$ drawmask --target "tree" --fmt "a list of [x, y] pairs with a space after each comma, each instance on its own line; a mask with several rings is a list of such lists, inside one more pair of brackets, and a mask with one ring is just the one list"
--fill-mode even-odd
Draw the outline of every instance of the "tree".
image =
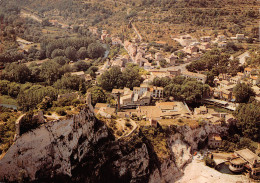
[[61, 74], [59, 69], [60, 67], [61, 66], [57, 63], [53, 61], [47, 61], [42, 64], [41, 69], [40, 75], [49, 85], [56, 81], [56, 80], [60, 78]]
[[242, 134], [246, 137], [259, 142], [260, 140], [260, 105], [258, 102], [254, 101], [254, 102], [246, 104], [245, 103], [241, 103], [236, 109], [236, 112], [235, 110], [234, 114], [237, 120], [237, 124], [238, 128], [242, 131]]
[[3, 73], [2, 77], [5, 79], [10, 80], [8, 81], [13, 81], [21, 83], [26, 83], [24, 82], [29, 81], [31, 73], [30, 69], [24, 64], [10, 63], [12, 64], [7, 65]]
[[139, 73], [139, 67], [134, 65], [129, 64], [126, 68], [122, 73], [122, 77], [121, 80], [123, 81], [123, 85], [120, 87], [127, 87], [131, 89], [136, 86], [140, 86], [140, 85], [142, 81], [142, 79]]
[[86, 71], [90, 68], [91, 64], [92, 63], [87, 63], [84, 61], [79, 61], [75, 63], [74, 66], [77, 71]]
[[65, 55], [64, 50], [60, 49], [57, 49], [53, 50], [53, 51], [51, 55], [52, 58], [63, 56]]
[[123, 76], [122, 78], [122, 73], [120, 68], [116, 66], [113, 66], [110, 70], [106, 71], [101, 75], [100, 82], [100, 86], [104, 89], [110, 91], [115, 88], [118, 88], [123, 87], [124, 83]]
[[97, 103], [102, 103], [106, 102], [106, 95], [104, 91], [103, 92], [102, 88], [95, 86], [94, 87], [89, 89], [90, 94], [91, 92], [91, 97], [92, 101], [91, 101], [93, 106]]
[[25, 116], [21, 119], [20, 128], [20, 134], [18, 135], [21, 135], [29, 131], [38, 127], [39, 125], [37, 118], [33, 118], [33, 113], [34, 115], [33, 111], [28, 111], [30, 112], [27, 112]]
[[247, 103], [249, 100], [251, 96], [255, 97], [255, 93], [252, 88], [248, 85], [244, 83], [239, 83], [234, 87], [233, 91], [236, 99], [236, 102], [241, 103]]
[[68, 60], [67, 58], [63, 56], [59, 56], [57, 57], [56, 57], [52, 60], [57, 63], [58, 63], [58, 64], [63, 66], [64, 65], [69, 62], [69, 58]]
[[77, 52], [75, 48], [71, 46], [67, 47], [65, 50], [65, 54], [68, 59], [75, 61], [77, 59], [76, 54]]
[[90, 58], [96, 58], [103, 57], [105, 52], [105, 48], [101, 45], [103, 44], [97, 43], [91, 43], [88, 47], [87, 51]]
[[88, 56], [86, 47], [81, 47], [77, 52], [77, 58], [82, 60], [86, 58], [88, 57], [86, 56]]

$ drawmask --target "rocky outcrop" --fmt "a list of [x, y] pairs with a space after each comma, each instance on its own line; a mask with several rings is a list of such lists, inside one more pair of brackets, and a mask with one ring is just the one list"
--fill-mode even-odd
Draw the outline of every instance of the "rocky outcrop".
[[[49, 122], [32, 131], [25, 133], [17, 139], [0, 162], [0, 181], [15, 181], [25, 179], [36, 182], [114, 182], [129, 182], [133, 183], [138, 182], [149, 182], [153, 183], [162, 182], [173, 182], [183, 175], [182, 168], [191, 160], [190, 150], [197, 148], [198, 139], [203, 137], [212, 131], [212, 127], [203, 127], [196, 129], [191, 129], [188, 127], [178, 127], [176, 131], [169, 135], [169, 148], [171, 148], [171, 154], [168, 159], [159, 161], [151, 143], [143, 137], [141, 132], [135, 134], [128, 140], [116, 140], [110, 131], [104, 123], [96, 119], [92, 111], [87, 107], [78, 114], [67, 120]], [[214, 130], [221, 130], [217, 128]]]

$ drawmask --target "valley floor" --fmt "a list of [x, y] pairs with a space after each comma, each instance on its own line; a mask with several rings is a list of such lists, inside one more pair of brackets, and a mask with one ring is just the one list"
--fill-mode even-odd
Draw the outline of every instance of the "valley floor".
[[250, 181], [246, 176], [242, 175], [235, 175], [225, 174], [221, 173], [216, 170], [205, 165], [204, 161], [203, 160], [199, 160], [197, 156], [196, 155], [190, 164], [188, 164], [184, 171], [184, 175], [181, 179], [176, 182], [179, 183], [225, 183], [223, 182], [234, 183], [241, 182], [245, 183], [249, 183]]

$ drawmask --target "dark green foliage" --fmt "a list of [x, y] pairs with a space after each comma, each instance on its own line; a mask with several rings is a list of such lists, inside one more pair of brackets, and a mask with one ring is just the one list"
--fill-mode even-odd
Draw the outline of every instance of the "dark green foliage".
[[172, 96], [176, 100], [184, 101], [188, 103], [195, 103], [199, 101], [202, 97], [207, 95], [209, 91], [209, 86], [207, 85], [192, 79], [185, 79], [185, 78], [181, 76], [177, 76], [171, 80], [166, 78], [160, 78], [162, 79], [156, 78], [154, 79], [153, 84], [156, 86], [164, 86], [164, 93], [166, 97], [168, 97]]
[[55, 111], [56, 111], [57, 114], [61, 116], [65, 116], [67, 114], [64, 108], [58, 107], [57, 107]]
[[212, 158], [206, 157], [205, 162], [206, 165], [213, 168], [216, 166], [216, 163]]
[[52, 58], [63, 56], [65, 55], [64, 50], [60, 49], [57, 49], [53, 50], [53, 51], [51, 55]]
[[87, 64], [85, 61], [79, 61], [75, 63], [74, 66], [77, 72], [78, 71], [86, 71], [91, 67], [91, 63], [88, 62]]
[[12, 145], [15, 133], [15, 122], [17, 117], [17, 113], [11, 110], [0, 106], [0, 145], [1, 143], [0, 151], [0, 155], [2, 152], [6, 152], [11, 145]]
[[226, 54], [221, 54], [220, 50], [216, 49], [212, 49], [204, 54], [200, 60], [193, 62], [185, 67], [191, 72], [202, 71], [206, 70], [211, 71], [211, 74], [215, 76], [216, 76], [220, 73], [229, 73], [233, 74], [238, 72], [238, 61], [236, 60], [233, 61], [229, 59], [230, 57], [230, 55]]
[[77, 52], [77, 58], [82, 60], [86, 58], [87, 58], [88, 55], [86, 47], [81, 47]]
[[57, 90], [50, 86], [45, 87], [40, 85], [33, 85], [27, 89], [23, 89], [19, 94], [17, 100], [18, 98], [18, 103], [22, 110], [27, 111], [30, 109], [34, 109], [38, 104], [42, 102], [43, 98], [47, 96], [51, 98], [51, 102], [52, 101], [57, 99]]
[[234, 87], [233, 91], [234, 95], [236, 98], [236, 102], [241, 103], [247, 103], [249, 101], [250, 97], [254, 97], [255, 95], [255, 93], [252, 88], [248, 85], [244, 83], [239, 83]]
[[74, 61], [77, 59], [76, 55], [77, 51], [74, 47], [70, 46], [66, 48], [64, 52], [67, 58]]
[[42, 64], [41, 69], [40, 75], [49, 85], [58, 80], [61, 76], [60, 65], [57, 63], [53, 61], [47, 61]]
[[62, 89], [73, 90], [80, 91], [80, 90], [84, 92], [82, 93], [85, 93], [86, 87], [84, 79], [77, 76], [72, 76], [69, 74], [65, 74], [62, 78], [58, 80], [53, 84], [54, 88], [58, 89]]
[[102, 89], [102, 88], [95, 86], [94, 87], [89, 89], [90, 93], [91, 93], [91, 97], [92, 101], [91, 101], [93, 106], [97, 103], [102, 103], [106, 102], [106, 98], [107, 98], [105, 93]]
[[20, 128], [20, 135], [21, 135], [31, 130], [36, 128], [40, 125], [37, 119], [38, 118], [33, 118], [34, 113], [32, 112], [34, 111], [31, 111], [27, 112], [25, 116], [21, 119]]
[[132, 89], [133, 87], [141, 85], [142, 79], [139, 73], [139, 67], [131, 64], [130, 63], [122, 73], [121, 70], [119, 67], [115, 66], [110, 69], [103, 74], [100, 79], [100, 84], [103, 89], [110, 91], [115, 88], [120, 88], [127, 87]]
[[20, 83], [24, 83], [30, 79], [31, 72], [28, 67], [24, 64], [10, 63], [12, 64], [8, 64], [4, 70], [1, 77], [4, 79], [11, 81], [19, 82]]
[[0, 93], [3, 95], [8, 95], [12, 97], [16, 98], [20, 91], [20, 84], [14, 83], [16, 82], [10, 82], [6, 80], [0, 80], [0, 89], [1, 87]]
[[237, 123], [238, 128], [242, 131], [242, 134], [246, 137], [259, 142], [260, 140], [260, 104], [256, 102], [252, 102], [254, 103], [242, 104], [240, 104], [237, 108], [234, 114], [238, 122]]
[[105, 48], [101, 45], [103, 44], [97, 43], [91, 43], [88, 47], [87, 52], [90, 58], [96, 58], [103, 57], [105, 52]]
[[100, 79], [100, 84], [103, 89], [110, 91], [115, 88], [119, 88], [123, 86], [124, 84], [122, 73], [120, 68], [114, 66], [109, 70], [105, 71], [102, 75]]

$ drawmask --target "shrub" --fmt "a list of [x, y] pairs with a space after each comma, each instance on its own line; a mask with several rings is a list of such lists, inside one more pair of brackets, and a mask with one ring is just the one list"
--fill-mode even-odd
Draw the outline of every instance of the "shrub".
[[57, 107], [55, 111], [56, 111], [57, 114], [61, 116], [65, 116], [67, 114], [65, 110], [63, 108]]
[[125, 125], [128, 127], [132, 127], [132, 124], [128, 121], [124, 123], [126, 124]]
[[216, 162], [212, 159], [208, 157], [206, 157], [205, 162], [206, 165], [213, 168], [216, 166]]
[[80, 105], [80, 100], [78, 99], [73, 99], [71, 102], [72, 105], [76, 107], [79, 103]]
[[118, 131], [115, 133], [119, 136], [122, 136], [124, 134], [120, 131]]

